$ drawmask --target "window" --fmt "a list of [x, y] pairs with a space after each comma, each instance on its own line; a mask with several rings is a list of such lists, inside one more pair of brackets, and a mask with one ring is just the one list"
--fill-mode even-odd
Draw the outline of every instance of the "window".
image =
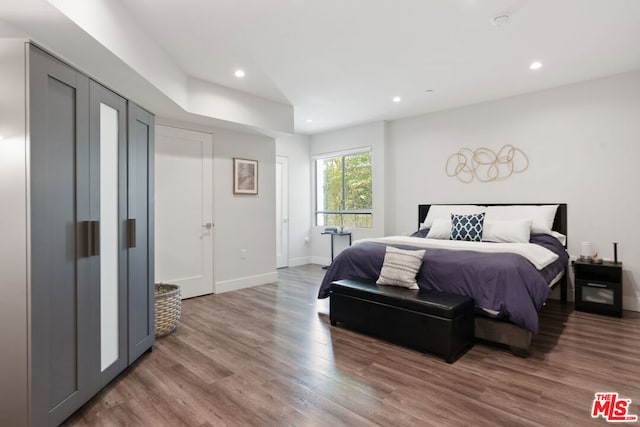
[[372, 190], [371, 153], [367, 151], [346, 154], [330, 157], [315, 159], [316, 181], [316, 224], [320, 226], [340, 226], [368, 228], [372, 228]]

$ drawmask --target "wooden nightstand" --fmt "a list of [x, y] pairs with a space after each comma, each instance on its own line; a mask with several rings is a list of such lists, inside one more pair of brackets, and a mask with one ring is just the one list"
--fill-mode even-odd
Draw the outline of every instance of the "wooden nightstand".
[[597, 264], [586, 261], [577, 260], [573, 263], [575, 274], [575, 306], [576, 310], [615, 315], [622, 317], [622, 263], [617, 263], [605, 261], [601, 264]]

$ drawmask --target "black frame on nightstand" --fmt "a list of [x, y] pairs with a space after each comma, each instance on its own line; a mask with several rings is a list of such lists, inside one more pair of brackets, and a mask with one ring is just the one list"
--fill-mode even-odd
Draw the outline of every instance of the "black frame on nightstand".
[[[582, 260], [577, 260], [573, 263], [575, 275], [575, 310], [606, 314], [622, 317], [623, 313], [622, 266], [622, 263], [618, 263], [606, 261], [600, 264]], [[599, 297], [601, 301], [597, 300]]]

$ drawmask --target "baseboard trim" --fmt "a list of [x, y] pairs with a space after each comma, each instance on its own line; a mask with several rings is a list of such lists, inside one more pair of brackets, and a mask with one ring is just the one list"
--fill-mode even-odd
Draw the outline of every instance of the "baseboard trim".
[[623, 309], [631, 311], [640, 312], [640, 298], [638, 297], [631, 296], [627, 295], [623, 295]]
[[230, 280], [216, 282], [214, 285], [214, 293], [217, 294], [233, 291], [246, 288], [265, 284], [274, 283], [277, 281], [277, 271], [251, 276], [244, 277]]
[[312, 262], [312, 257], [306, 256], [308, 257], [304, 257], [290, 258], [288, 262], [289, 263], [289, 267], [293, 267], [305, 265], [313, 263]]

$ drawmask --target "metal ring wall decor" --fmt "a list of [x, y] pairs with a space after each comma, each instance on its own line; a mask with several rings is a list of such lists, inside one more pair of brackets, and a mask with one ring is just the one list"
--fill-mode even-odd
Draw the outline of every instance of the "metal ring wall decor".
[[476, 179], [481, 182], [489, 182], [505, 180], [513, 174], [523, 172], [528, 169], [529, 162], [528, 158], [524, 152], [510, 144], [506, 144], [497, 153], [490, 149], [485, 147], [481, 147], [474, 150], [467, 148], [462, 148], [457, 152], [450, 155], [445, 166], [446, 174], [451, 177], [457, 177], [461, 182], [469, 183]]

